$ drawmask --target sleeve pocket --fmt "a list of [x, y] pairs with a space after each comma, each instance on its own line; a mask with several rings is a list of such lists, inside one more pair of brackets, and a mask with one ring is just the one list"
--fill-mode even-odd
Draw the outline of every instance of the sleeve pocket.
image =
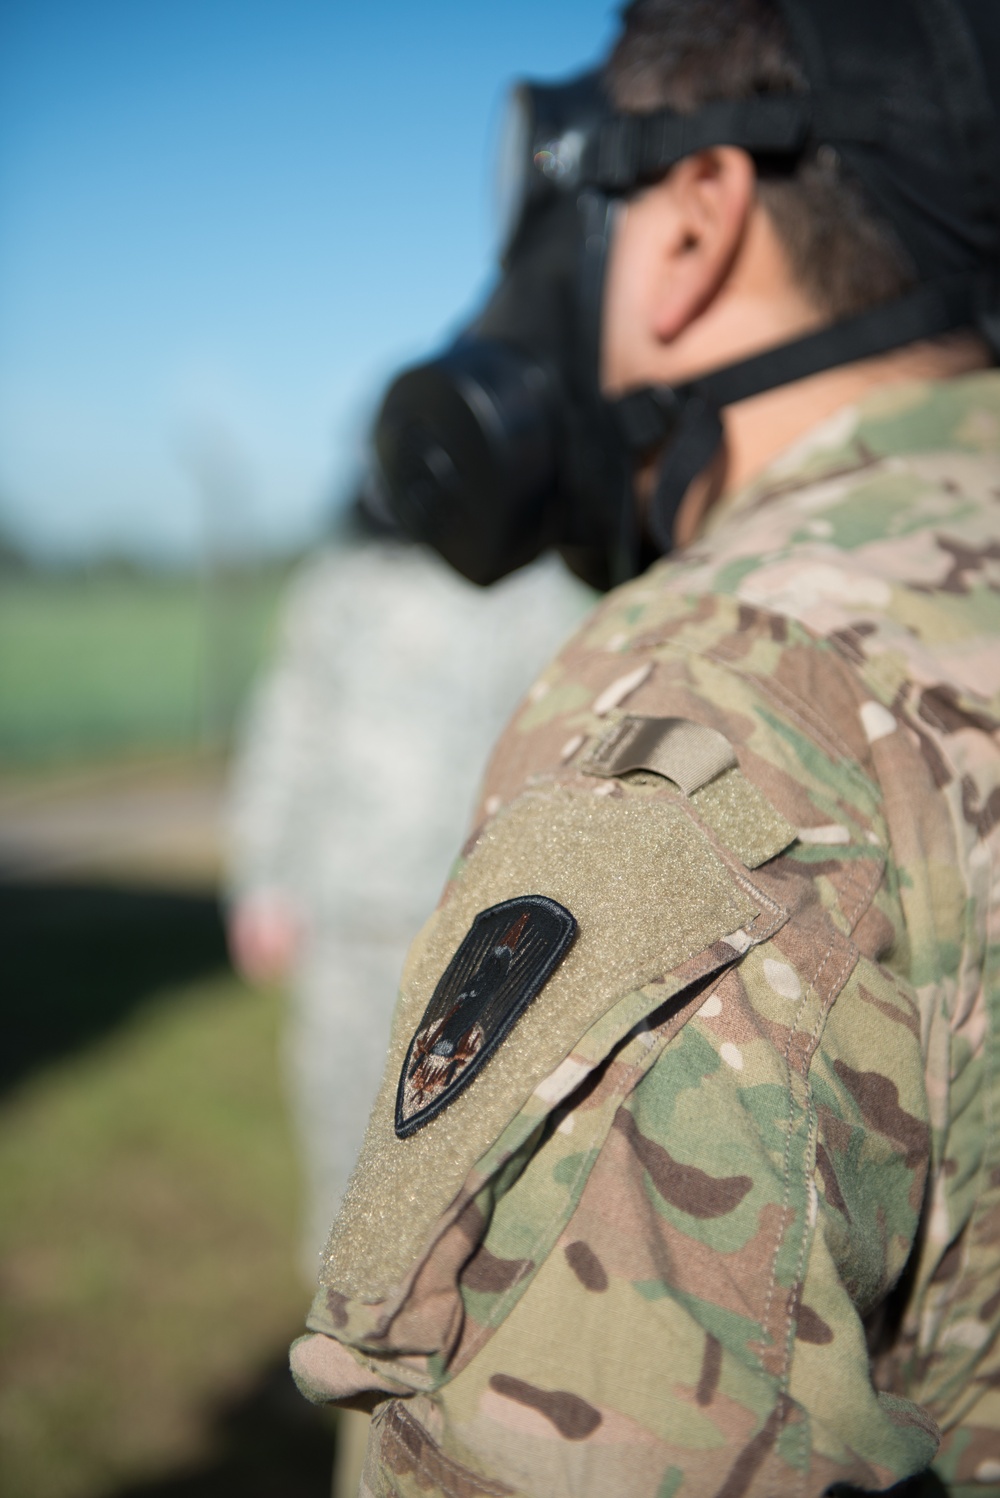
[[[607, 1092], [609, 1105], [574, 1111], [574, 1127], [581, 1131], [572, 1169], [545, 1206], [555, 1236], [577, 1199], [620, 1099], [696, 1008], [706, 983], [780, 928], [789, 916], [675, 794], [613, 784], [596, 792], [577, 783], [528, 790], [483, 830], [411, 953], [404, 974], [386, 1072], [356, 1171], [330, 1238], [309, 1326], [352, 1346], [373, 1366], [389, 1366], [415, 1388], [430, 1386], [433, 1360], [447, 1356], [461, 1329], [460, 1275], [483, 1236], [494, 1200], [510, 1188], [564, 1100], [594, 1076], [595, 1102]], [[578, 925], [578, 939], [473, 1081], [418, 1132], [400, 1139], [393, 1128], [399, 1072], [436, 987], [480, 911], [528, 895], [542, 895], [570, 910]], [[480, 1253], [471, 1272], [498, 1290], [504, 1276], [511, 1290], [530, 1273], [530, 1265], [491, 1266]]]

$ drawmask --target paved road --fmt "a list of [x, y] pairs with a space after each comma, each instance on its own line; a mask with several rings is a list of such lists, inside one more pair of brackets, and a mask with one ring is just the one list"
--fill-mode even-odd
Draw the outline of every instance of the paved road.
[[219, 876], [224, 767], [217, 759], [133, 764], [32, 777], [0, 777], [0, 878], [19, 881], [48, 879], [140, 883], [179, 888], [214, 888]]

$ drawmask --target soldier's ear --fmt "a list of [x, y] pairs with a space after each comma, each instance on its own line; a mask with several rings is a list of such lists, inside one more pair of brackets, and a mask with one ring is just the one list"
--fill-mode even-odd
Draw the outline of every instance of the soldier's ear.
[[756, 170], [748, 153], [735, 147], [718, 147], [699, 152], [679, 162], [663, 181], [650, 190], [647, 207], [650, 211], [649, 228], [658, 242], [648, 265], [647, 306], [651, 332], [661, 344], [674, 341], [696, 318], [708, 314], [717, 295], [724, 286], [741, 247], [755, 203]]

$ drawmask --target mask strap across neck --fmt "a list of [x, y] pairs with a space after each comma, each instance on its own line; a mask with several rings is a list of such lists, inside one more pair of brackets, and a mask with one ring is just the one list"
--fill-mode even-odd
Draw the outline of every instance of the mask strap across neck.
[[724, 434], [720, 408], [714, 403], [698, 395], [691, 395], [683, 403], [679, 420], [665, 455], [660, 465], [647, 521], [647, 528], [658, 551], [664, 556], [675, 547], [674, 529], [680, 506], [691, 483], [712, 463], [722, 446]]
[[902, 297], [850, 319], [676, 387], [651, 385], [628, 393], [613, 406], [625, 441], [638, 454], [664, 443], [668, 444], [659, 469], [646, 528], [663, 555], [674, 548], [673, 533], [678, 511], [689, 486], [719, 453], [723, 438], [722, 409], [747, 398], [833, 368], [885, 353], [922, 339], [977, 325], [996, 290], [976, 276], [958, 275], [922, 284]]

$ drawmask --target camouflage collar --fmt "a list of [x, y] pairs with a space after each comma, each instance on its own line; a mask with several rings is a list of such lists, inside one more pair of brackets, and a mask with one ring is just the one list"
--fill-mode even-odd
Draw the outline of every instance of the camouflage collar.
[[863, 401], [846, 405], [804, 434], [771, 461], [760, 475], [731, 495], [723, 496], [710, 510], [698, 541], [710, 538], [731, 521], [805, 487], [862, 472], [886, 460], [948, 447], [963, 449], [980, 456], [1000, 452], [1000, 370], [989, 369], [940, 380], [909, 380], [871, 392]]

